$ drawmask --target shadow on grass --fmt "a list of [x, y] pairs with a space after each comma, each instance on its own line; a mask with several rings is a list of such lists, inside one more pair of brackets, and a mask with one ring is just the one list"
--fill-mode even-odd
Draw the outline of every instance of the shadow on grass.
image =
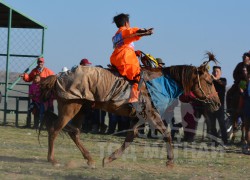
[[43, 163], [48, 163], [48, 162], [47, 160], [43, 160], [31, 158], [20, 158], [12, 156], [0, 156], [0, 161], [9, 162], [21, 162], [25, 163], [24, 162], [28, 163], [32, 163], [36, 162], [34, 163], [40, 163], [38, 162]]

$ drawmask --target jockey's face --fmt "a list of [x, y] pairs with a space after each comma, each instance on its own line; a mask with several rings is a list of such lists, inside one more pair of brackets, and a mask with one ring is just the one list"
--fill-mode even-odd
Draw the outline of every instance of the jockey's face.
[[247, 55], [243, 61], [244, 64], [246, 65], [250, 65], [250, 59]]
[[221, 76], [221, 70], [218, 68], [214, 68], [212, 73], [216, 78], [220, 78]]
[[126, 22], [125, 25], [126, 28], [129, 28], [130, 27], [130, 23], [128, 22]]

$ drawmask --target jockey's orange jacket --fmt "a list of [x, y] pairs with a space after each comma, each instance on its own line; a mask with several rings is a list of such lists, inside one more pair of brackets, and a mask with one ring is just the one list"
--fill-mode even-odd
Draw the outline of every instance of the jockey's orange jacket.
[[35, 75], [39, 74], [41, 78], [41, 80], [51, 75], [54, 75], [54, 72], [51, 70], [45, 67], [41, 70], [38, 70], [40, 69], [36, 67], [36, 68], [33, 69], [30, 73], [30, 74], [25, 73], [23, 77], [23, 79], [24, 81], [29, 82], [33, 81], [33, 80], [35, 76]]
[[140, 29], [136, 27], [132, 28], [127, 28], [124, 26], [119, 28], [114, 37], [112, 38], [114, 51], [113, 52], [110, 58], [110, 61], [112, 65], [114, 65], [122, 76], [126, 76], [129, 80], [139, 80], [138, 76], [140, 73], [140, 65], [134, 50], [134, 44], [133, 42], [138, 40], [142, 37], [133, 35]]

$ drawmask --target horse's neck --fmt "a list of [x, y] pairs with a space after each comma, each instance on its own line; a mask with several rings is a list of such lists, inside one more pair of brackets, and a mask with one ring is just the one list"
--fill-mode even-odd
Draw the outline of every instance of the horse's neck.
[[168, 75], [180, 85], [184, 90], [186, 92], [190, 91], [190, 89], [192, 85], [192, 75], [195, 69], [195, 67], [194, 66], [182, 65], [176, 65], [178, 66], [173, 66], [167, 67], [163, 69], [163, 73]]
[[179, 84], [182, 85], [182, 80], [183, 70], [183, 66], [172, 66], [164, 68], [163, 73], [168, 75]]

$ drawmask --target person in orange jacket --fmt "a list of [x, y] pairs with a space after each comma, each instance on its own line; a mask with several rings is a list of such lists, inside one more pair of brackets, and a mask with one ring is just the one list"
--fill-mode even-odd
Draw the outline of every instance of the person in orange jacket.
[[118, 28], [118, 30], [112, 39], [113, 43], [113, 46], [114, 50], [110, 58], [110, 61], [113, 66], [115, 66], [121, 75], [126, 77], [127, 79], [135, 82], [133, 86], [129, 102], [134, 102], [138, 101], [139, 92], [138, 89], [138, 83], [140, 79], [140, 64], [137, 58], [134, 48], [134, 41], [138, 41], [142, 36], [145, 36], [153, 34], [153, 28], [147, 29], [140, 29], [137, 27], [130, 27], [129, 18], [129, 14], [123, 14], [123, 13], [118, 15], [113, 18], [113, 22], [115, 23]]
[[44, 67], [44, 59], [43, 57], [39, 57], [37, 60], [37, 64], [36, 68], [33, 69], [29, 74], [25, 73], [21, 74], [20, 77], [22, 77], [25, 82], [29, 82], [33, 81], [34, 77], [38, 74], [40, 75], [41, 79], [41, 80], [46, 78], [47, 77], [51, 75], [54, 75], [54, 72], [48, 68]]

